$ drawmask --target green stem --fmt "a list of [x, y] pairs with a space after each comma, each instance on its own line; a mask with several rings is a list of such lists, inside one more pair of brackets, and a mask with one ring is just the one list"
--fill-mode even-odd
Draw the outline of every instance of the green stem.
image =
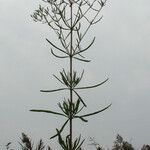
[[70, 31], [71, 31], [70, 38], [70, 44], [71, 42], [70, 47], [70, 102], [71, 100], [70, 107], [70, 121], [69, 119], [70, 123], [70, 150], [72, 150], [72, 129], [73, 131], [72, 127], [73, 129], [72, 124], [72, 108], [73, 98], [73, 94], [72, 79], [73, 68], [72, 59], [72, 55], [73, 51], [72, 46], [73, 48], [73, 27], [72, 29], [73, 25], [73, 17], [72, 19], [73, 15], [72, 8], [72, 3], [70, 0], [70, 9], [71, 23], [70, 21], [71, 26]]

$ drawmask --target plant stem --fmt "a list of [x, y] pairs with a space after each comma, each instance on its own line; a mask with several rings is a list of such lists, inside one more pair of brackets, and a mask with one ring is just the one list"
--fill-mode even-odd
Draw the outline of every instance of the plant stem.
[[73, 96], [73, 91], [72, 87], [73, 89], [72, 84], [72, 75], [73, 69], [72, 58], [73, 48], [72, 50], [73, 46], [73, 17], [72, 19], [73, 15], [72, 8], [72, 3], [70, 0], [70, 12], [71, 20], [70, 25], [71, 23], [70, 27], [71, 26], [70, 30], [71, 34], [70, 35], [70, 44], [71, 42], [70, 47], [70, 102], [71, 100], [70, 107], [70, 150], [72, 150], [72, 127], [73, 129], [72, 124], [72, 110]]

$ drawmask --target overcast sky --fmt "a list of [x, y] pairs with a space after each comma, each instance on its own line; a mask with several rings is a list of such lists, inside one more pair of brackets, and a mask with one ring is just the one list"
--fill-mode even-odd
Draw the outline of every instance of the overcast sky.
[[[87, 141], [89, 137], [94, 137], [104, 148], [111, 147], [117, 133], [121, 134], [126, 139], [133, 143], [134, 147], [141, 147], [144, 143], [149, 145], [150, 135], [149, 129], [150, 125], [150, 52], [149, 48], [150, 42], [150, 0], [109, 0], [102, 13], [104, 17], [100, 23], [91, 29], [91, 35], [97, 37], [94, 46], [88, 52], [86, 56], [93, 61], [87, 64], [82, 63], [75, 68], [80, 70], [84, 67], [86, 75], [83, 80], [83, 85], [101, 81], [109, 77], [109, 81], [104, 85], [91, 91], [81, 93], [89, 106], [87, 110], [92, 111], [96, 109], [102, 108], [110, 103], [114, 104], [110, 109], [92, 118], [89, 118], [89, 123], [85, 124], [77, 122], [75, 124], [82, 130], [78, 131], [77, 126], [75, 131], [83, 134]], [[59, 126], [62, 120], [59, 121], [55, 116], [44, 114], [31, 113], [29, 110], [35, 108], [49, 108], [56, 110], [57, 104], [63, 97], [65, 93], [61, 94], [46, 94], [40, 93], [40, 89], [51, 89], [59, 86], [58, 82], [53, 78], [52, 74], [56, 73], [68, 62], [62, 62], [53, 58], [50, 54], [50, 48], [45, 39], [56, 40], [51, 31], [47, 26], [32, 21], [30, 15], [37, 7], [40, 1], [32, 0], [0, 0], [0, 146], [4, 145], [9, 141], [18, 141], [22, 131], [37, 139], [42, 137], [46, 140], [55, 133], [55, 128]], [[92, 149], [87, 144], [87, 149]]]

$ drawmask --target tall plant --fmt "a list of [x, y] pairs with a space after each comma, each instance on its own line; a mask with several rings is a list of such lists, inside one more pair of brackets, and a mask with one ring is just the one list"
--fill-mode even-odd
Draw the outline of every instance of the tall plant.
[[[30, 111], [37, 112], [41, 112], [50, 113], [55, 115], [64, 117], [65, 120], [60, 129], [56, 129], [56, 134], [50, 138], [58, 137], [58, 141], [63, 150], [81, 150], [81, 146], [85, 140], [81, 140], [81, 135], [75, 139], [73, 137], [73, 119], [79, 119], [84, 122], [88, 122], [87, 117], [97, 114], [109, 108], [111, 104], [104, 108], [91, 113], [85, 114], [81, 114], [81, 111], [87, 106], [85, 102], [78, 92], [80, 90], [84, 90], [94, 88], [99, 86], [105, 83], [108, 79], [104, 80], [104, 81], [94, 85], [86, 86], [78, 86], [84, 74], [84, 69], [81, 74], [82, 75], [78, 75], [76, 70], [74, 68], [73, 61], [76, 60], [84, 62], [91, 62], [87, 59], [82, 54], [89, 49], [93, 44], [95, 40], [95, 36], [89, 45], [82, 49], [82, 43], [87, 33], [92, 26], [97, 23], [103, 18], [99, 15], [102, 9], [106, 5], [106, 0], [94, 0], [90, 1], [86, 0], [42, 0], [44, 5], [43, 6], [39, 5], [39, 8], [33, 13], [32, 17], [35, 22], [41, 22], [48, 25], [56, 34], [61, 45], [59, 46], [53, 42], [48, 39], [45, 40], [50, 44], [51, 48], [51, 52], [56, 58], [63, 59], [69, 59], [69, 68], [65, 69], [64, 68], [59, 72], [59, 76], [54, 75], [54, 77], [64, 86], [60, 88], [52, 90], [41, 90], [41, 92], [59, 92], [65, 90], [69, 91], [69, 97], [64, 99], [63, 103], [58, 103], [58, 107], [60, 108], [60, 112], [56, 112], [51, 110], [40, 110], [34, 109]], [[67, 136], [62, 138], [62, 133], [67, 124], [69, 124], [69, 132]]]

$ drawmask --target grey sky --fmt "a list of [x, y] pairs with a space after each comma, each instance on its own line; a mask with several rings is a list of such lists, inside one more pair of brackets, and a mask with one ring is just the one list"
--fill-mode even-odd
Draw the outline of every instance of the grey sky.
[[[112, 107], [105, 112], [90, 119], [87, 125], [81, 124], [77, 122], [82, 132], [85, 137], [95, 137], [96, 140], [105, 147], [110, 147], [117, 133], [121, 134], [124, 138], [130, 140], [137, 148], [145, 143], [149, 143], [150, 135], [149, 131], [150, 123], [150, 107], [150, 52], [149, 48], [150, 40], [150, 0], [115, 0], [111, 1], [109, 0], [102, 13], [104, 17], [101, 22], [91, 29], [93, 36], [96, 36], [96, 41], [93, 47], [87, 52], [87, 57], [93, 60], [90, 64], [81, 64], [87, 74], [82, 84], [87, 84], [93, 82], [101, 81], [108, 77], [111, 79], [104, 85], [94, 90], [90, 93], [87, 91], [82, 93], [89, 105], [89, 110], [92, 111], [108, 104], [112, 102]], [[59, 60], [55, 60], [49, 53], [49, 46], [44, 39], [47, 37], [52, 40], [56, 40], [50, 30], [42, 24], [33, 22], [30, 15], [37, 7], [39, 1], [31, 0], [9, 0], [9, 2], [5, 0], [0, 0], [0, 88], [0, 137], [1, 141], [0, 146], [10, 140], [15, 142], [22, 132], [27, 133], [36, 139], [42, 137], [47, 140], [54, 132], [55, 127], [59, 125], [59, 121], [55, 117], [44, 114], [33, 114], [27, 110], [34, 108], [49, 108], [56, 109], [57, 102], [62, 98], [59, 94], [47, 94], [39, 93], [40, 89], [51, 88], [59, 86], [52, 75], [62, 68], [67, 62], [63, 63]], [[80, 67], [76, 65], [77, 70]]]

